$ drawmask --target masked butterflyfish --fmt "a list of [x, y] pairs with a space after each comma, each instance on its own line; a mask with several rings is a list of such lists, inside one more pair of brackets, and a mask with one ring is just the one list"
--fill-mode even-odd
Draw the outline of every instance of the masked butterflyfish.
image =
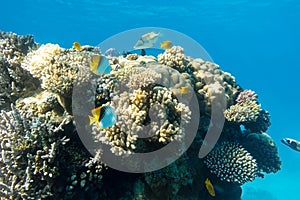
[[91, 71], [97, 75], [105, 74], [109, 74], [110, 73], [112, 69], [107, 58], [105, 56], [101, 55], [93, 55], [89, 64], [90, 66]]
[[171, 40], [164, 40], [164, 41], [160, 43], [160, 47], [164, 49], [168, 49], [172, 48], [173, 44], [172, 44]]
[[92, 112], [92, 116], [89, 116], [90, 124], [91, 125], [94, 123], [99, 123], [97, 124], [101, 127], [99, 128], [107, 128], [114, 125], [117, 121], [117, 116], [114, 110], [111, 106], [101, 106], [96, 108], [91, 111]]
[[214, 187], [211, 182], [208, 178], [206, 178], [205, 183], [206, 188], [208, 192], [211, 196], [215, 197], [215, 192]]
[[74, 48], [79, 51], [83, 50], [82, 49], [82, 48], [79, 42], [73, 42], [73, 48]]
[[161, 35], [160, 33], [148, 32], [150, 33], [147, 33], [141, 36], [141, 37], [136, 43], [133, 48], [136, 49], [144, 49], [152, 47], [156, 42], [157, 40]]

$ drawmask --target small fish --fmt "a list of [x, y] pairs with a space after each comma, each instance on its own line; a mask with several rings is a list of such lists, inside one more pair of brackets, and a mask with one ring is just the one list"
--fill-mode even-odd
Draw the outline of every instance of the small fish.
[[143, 49], [152, 47], [156, 42], [157, 40], [161, 35], [160, 33], [148, 32], [150, 33], [147, 33], [141, 36], [141, 37], [136, 43], [133, 48], [136, 49]]
[[186, 85], [187, 86], [183, 86], [179, 88], [178, 89], [179, 94], [187, 94], [191, 92], [192, 92], [191, 89], [191, 87], [190, 87]]
[[207, 190], [211, 196], [215, 197], [215, 192], [214, 187], [211, 182], [208, 178], [206, 178], [205, 183], [206, 188]]
[[299, 151], [300, 153], [300, 142], [294, 139], [288, 138], [283, 138], [285, 139], [281, 139], [281, 142], [291, 148], [296, 151]]
[[82, 48], [79, 42], [73, 42], [73, 48], [74, 48], [79, 51], [83, 50], [82, 49]]
[[105, 56], [101, 55], [93, 55], [89, 64], [90, 66], [91, 71], [97, 75], [105, 74], [109, 74], [110, 73], [112, 69], [107, 58]]
[[100, 128], [107, 128], [114, 125], [117, 121], [117, 117], [114, 110], [111, 106], [100, 106], [90, 111], [92, 112], [92, 116], [89, 115], [90, 125], [94, 124], [92, 123], [98, 123], [96, 124], [100, 126]]
[[168, 49], [172, 48], [173, 44], [172, 44], [171, 40], [164, 40], [164, 41], [160, 43], [160, 47], [167, 50]]
[[128, 52], [124, 52], [123, 56], [125, 57], [129, 54], [136, 54], [144, 56], [142, 54], [146, 55], [150, 55], [156, 57], [160, 54], [164, 53], [164, 50], [159, 48], [146, 48], [148, 49], [144, 49], [140, 50], [141, 49], [133, 50]]

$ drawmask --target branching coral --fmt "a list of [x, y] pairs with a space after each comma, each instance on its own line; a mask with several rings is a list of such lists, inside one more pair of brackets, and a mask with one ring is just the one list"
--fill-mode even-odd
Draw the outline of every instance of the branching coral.
[[9, 110], [11, 104], [18, 98], [22, 96], [29, 96], [33, 90], [37, 89], [39, 84], [30, 74], [20, 67], [20, 63], [28, 52], [36, 48], [37, 44], [33, 42], [33, 37], [29, 35], [25, 36], [19, 36], [13, 33], [7, 33], [0, 31], [0, 109]]
[[[42, 45], [39, 49], [28, 54], [24, 61], [22, 63], [22, 67], [27, 70], [35, 77], [41, 80], [41, 84], [42, 88], [62, 96], [66, 97], [70, 97], [72, 94], [73, 85], [74, 81], [83, 82], [86, 80], [91, 80], [91, 74], [88, 65], [89, 53], [72, 51], [68, 51], [62, 48], [57, 45], [51, 44]], [[78, 71], [82, 72], [79, 75]]]
[[252, 121], [248, 122], [245, 122], [244, 125], [246, 129], [251, 131], [254, 132], [266, 132], [270, 126], [271, 124], [270, 120], [270, 116], [269, 112], [265, 110], [261, 110], [258, 115], [257, 119], [253, 122]]
[[259, 170], [263, 172], [270, 173], [275, 173], [280, 170], [281, 162], [278, 155], [278, 151], [275, 143], [271, 137], [266, 133], [247, 133], [245, 137], [241, 143], [242, 143], [243, 147], [247, 149], [256, 160], [258, 169]]
[[248, 122], [255, 122], [261, 110], [261, 106], [254, 101], [248, 101], [238, 104], [232, 105], [229, 109], [225, 110], [224, 115], [227, 120], [239, 123]]
[[162, 64], [164, 64], [179, 71], [180, 72], [186, 71], [188, 62], [188, 59], [185, 57], [183, 48], [179, 46], [174, 46], [171, 48], [166, 50], [163, 54], [159, 54], [158, 57], [158, 62]]
[[243, 184], [249, 181], [253, 181], [257, 175], [258, 170], [256, 161], [250, 154], [247, 150], [237, 143], [231, 142], [224, 142], [216, 146], [214, 150], [208, 154], [204, 161], [204, 162], [212, 174], [215, 174], [220, 180], [228, 182], [233, 183]]
[[253, 102], [257, 101], [257, 96], [258, 96], [254, 91], [250, 90], [245, 90], [243, 91], [237, 96], [236, 101], [237, 103], [241, 103], [249, 101], [255, 101]]
[[45, 115], [41, 115], [35, 118], [28, 118], [20, 114], [18, 110], [12, 107], [12, 111], [8, 112], [2, 111], [0, 115], [1, 123], [0, 129], [1, 145], [1, 151], [2, 153], [0, 157], [1, 169], [0, 179], [2, 185], [6, 185], [1, 190], [1, 195], [3, 199], [42, 199], [53, 195], [53, 191], [52, 189], [55, 179], [59, 174], [58, 172], [57, 157], [60, 147], [64, 145], [69, 140], [65, 137], [59, 136], [54, 130], [53, 124], [49, 124], [48, 121], [49, 116]]
[[240, 92], [235, 101], [237, 102], [236, 104], [229, 107], [224, 113], [225, 118], [230, 122], [232, 122], [244, 125], [246, 129], [251, 131], [254, 132], [263, 132], [267, 131], [268, 127], [271, 125], [269, 112], [265, 110], [261, 109], [261, 105], [258, 103], [257, 98], [258, 95], [253, 91], [251, 90], [245, 90], [241, 92]]
[[[107, 104], [114, 108], [118, 118], [117, 124], [106, 129], [102, 129], [97, 126], [93, 126], [93, 133], [98, 141], [100, 141], [110, 145], [112, 152], [118, 155], [129, 154], [136, 148], [136, 142], [138, 137], [144, 135], [146, 133], [152, 142], [157, 141], [157, 142], [166, 143], [174, 140], [180, 140], [184, 131], [180, 126], [181, 123], [189, 123], [190, 111], [187, 106], [178, 102], [172, 95], [172, 92], [161, 86], [152, 86], [153, 88], [149, 88], [145, 90], [137, 89], [139, 90], [133, 90], [132, 93], [124, 92], [114, 95], [112, 102]], [[154, 106], [159, 104], [161, 107]], [[148, 126], [144, 125], [151, 124]]]

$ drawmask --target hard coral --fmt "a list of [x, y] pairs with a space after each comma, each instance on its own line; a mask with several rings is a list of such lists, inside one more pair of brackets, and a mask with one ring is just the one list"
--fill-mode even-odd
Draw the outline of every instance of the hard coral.
[[158, 62], [162, 64], [164, 64], [179, 71], [179, 72], [183, 72], [185, 71], [187, 67], [188, 61], [184, 54], [184, 50], [182, 47], [178, 46], [174, 46], [171, 48], [166, 50], [163, 54], [159, 54], [158, 57]]
[[237, 96], [236, 101], [237, 103], [241, 103], [249, 101], [255, 101], [253, 102], [257, 101], [257, 96], [258, 96], [254, 91], [250, 90], [245, 90], [243, 91]]
[[227, 120], [239, 123], [248, 122], [255, 122], [258, 117], [261, 110], [261, 106], [254, 101], [247, 101], [239, 104], [232, 105], [229, 109], [225, 110], [224, 115]]
[[258, 170], [256, 161], [247, 150], [237, 143], [231, 142], [224, 142], [216, 146], [214, 150], [212, 151], [205, 157], [204, 162], [211, 173], [217, 176], [220, 180], [232, 183], [243, 184], [250, 181], [253, 181], [257, 175]]
[[0, 181], [2, 186], [0, 190], [1, 199], [42, 199], [47, 198], [53, 195], [54, 180], [59, 176], [57, 157], [59, 150], [68, 140], [64, 137], [62, 137], [55, 133], [53, 125], [48, 123], [48, 115], [41, 115], [35, 118], [28, 118], [23, 115], [16, 109], [12, 107], [12, 111], [8, 112], [2, 111], [0, 115], [1, 124], [0, 127], [1, 149], [2, 153], [0, 157], [0, 164], [1, 168]]
[[246, 135], [242, 141], [241, 143], [243, 147], [247, 149], [253, 157], [254, 158], [256, 159], [258, 170], [268, 173], [275, 173], [280, 170], [281, 162], [278, 155], [278, 150], [275, 143], [271, 137], [266, 133], [246, 133]]
[[[38, 78], [41, 82], [41, 87], [44, 89], [65, 97], [71, 97], [72, 94], [73, 84], [76, 81], [83, 81], [91, 79], [91, 74], [89, 70], [88, 63], [89, 53], [79, 52], [69, 52], [58, 45], [48, 44], [42, 46], [35, 51], [31, 52], [27, 55], [25, 59], [22, 63], [22, 67], [30, 72], [34, 77]], [[78, 74], [79, 70], [82, 74]]]
[[7, 33], [0, 31], [0, 109], [9, 110], [10, 104], [20, 97], [25, 96], [29, 96], [32, 91], [38, 88], [38, 81], [31, 76], [26, 70], [22, 69], [20, 63], [23, 59], [26, 54], [37, 47], [37, 44], [33, 42], [33, 37], [29, 35], [25, 36], [19, 36], [13, 33]]

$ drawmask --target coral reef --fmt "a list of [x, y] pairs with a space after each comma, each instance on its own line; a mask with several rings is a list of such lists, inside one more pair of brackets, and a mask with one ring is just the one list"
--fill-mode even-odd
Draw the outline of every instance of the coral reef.
[[[0, 151], [0, 199], [149, 199], [153, 200], [166, 199], [221, 199], [240, 200], [242, 191], [240, 185], [259, 177], [263, 177], [263, 173], [274, 173], [280, 170], [280, 161], [277, 148], [273, 140], [266, 132], [271, 123], [268, 111], [262, 109], [257, 100], [257, 94], [250, 90], [243, 90], [232, 75], [221, 70], [218, 64], [186, 56], [182, 47], [174, 46], [156, 57], [131, 54], [121, 57], [115, 49], [109, 49], [106, 53], [112, 69], [110, 73], [95, 77], [88, 67], [92, 56], [101, 54], [100, 49], [85, 45], [81, 50], [63, 48], [55, 44], [46, 44], [40, 45], [34, 42], [32, 36], [19, 36], [13, 33], [0, 32]], [[199, 122], [192, 145], [174, 162], [162, 169], [145, 173], [129, 173], [116, 170], [102, 160], [105, 153], [101, 147], [92, 155], [91, 151], [85, 147], [82, 139], [90, 138], [93, 142], [108, 147], [110, 154], [120, 158], [129, 157], [136, 153], [153, 152], [175, 141], [183, 147], [187, 145], [183, 139], [189, 135], [188, 127]], [[110, 105], [115, 111], [118, 118], [116, 125], [103, 129], [95, 124], [88, 126], [87, 114], [83, 116], [84, 126], [75, 120], [75, 113], [79, 113], [86, 102], [75, 102], [73, 94], [79, 85], [86, 89], [78, 93], [95, 107]], [[200, 146], [206, 143], [205, 137], [209, 129], [214, 126], [211, 122], [214, 109], [219, 110], [226, 121], [219, 140], [212, 151], [204, 159], [199, 159], [198, 154]], [[212, 184], [216, 191], [216, 197], [211, 197], [204, 184], [207, 178], [211, 180]], [[90, 131], [81, 138], [79, 133], [80, 127]], [[195, 120], [193, 113], [199, 109], [200, 117]], [[197, 100], [196, 105], [189, 105], [193, 98]], [[240, 125], [244, 125], [246, 130], [241, 130]], [[175, 153], [181, 152], [176, 149]]]

